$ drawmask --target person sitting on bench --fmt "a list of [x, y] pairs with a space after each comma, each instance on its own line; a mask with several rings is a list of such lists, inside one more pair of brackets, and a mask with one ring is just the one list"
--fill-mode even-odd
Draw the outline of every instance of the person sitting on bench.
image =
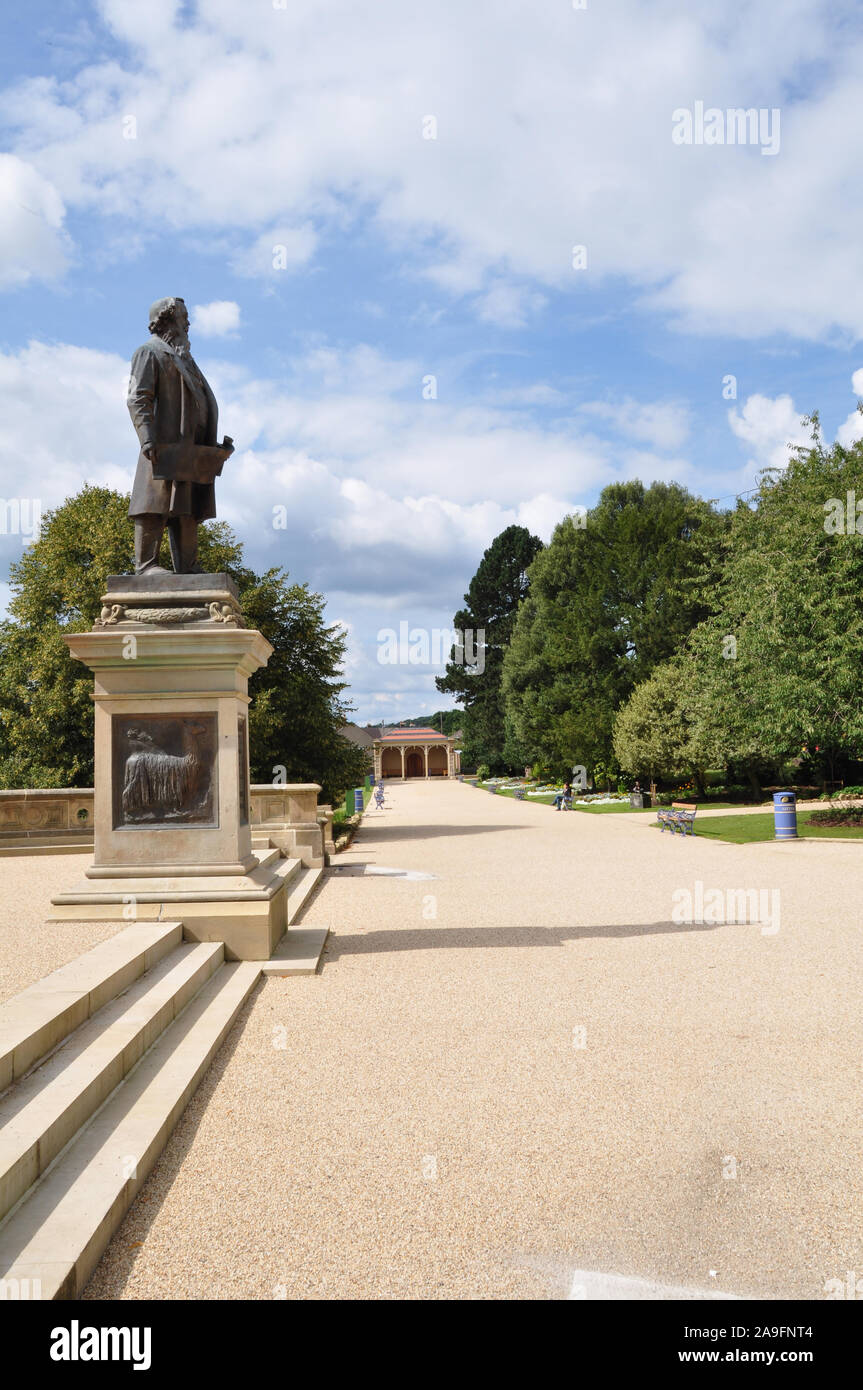
[[564, 785], [563, 790], [556, 795], [554, 802], [554, 810], [560, 811], [565, 802], [571, 802], [572, 796], [572, 784], [568, 780]]

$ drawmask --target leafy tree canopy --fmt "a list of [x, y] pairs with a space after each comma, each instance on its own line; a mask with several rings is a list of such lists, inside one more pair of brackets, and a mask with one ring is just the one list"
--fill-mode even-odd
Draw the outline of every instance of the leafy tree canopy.
[[[452, 626], [466, 636], [464, 658], [454, 650], [443, 677], [436, 678], [437, 689], [452, 695], [465, 709], [460, 719], [464, 734], [464, 766], [488, 763], [494, 771], [519, 763], [520, 751], [507, 741], [502, 686], [503, 655], [510, 641], [518, 609], [528, 593], [528, 570], [543, 544], [524, 527], [514, 525], [505, 529], [485, 552], [464, 596], [466, 607], [455, 614]], [[482, 671], [477, 661], [470, 665], [470, 656], [477, 656], [477, 643], [482, 643]]]
[[680, 646], [679, 663], [685, 679], [677, 689], [685, 718], [698, 726], [700, 741], [713, 747], [713, 760], [739, 764], [752, 774], [757, 767], [817, 752], [826, 777], [863, 757], [863, 707], [860, 700], [863, 641], [863, 536], [857, 530], [856, 497], [863, 499], [863, 444], [824, 446], [817, 418], [812, 417], [812, 444], [793, 450], [787, 469], [767, 473], [750, 505], [740, 504], [730, 518], [729, 541], [712, 595], [713, 611]]
[[575, 764], [612, 766], [614, 713], [656, 666], [670, 657], [692, 627], [710, 611], [705, 594], [723, 550], [725, 522], [708, 504], [677, 484], [654, 483], [649, 487], [637, 481], [609, 485], [585, 518], [568, 516], [556, 529], [550, 545], [539, 554], [529, 570], [530, 594], [520, 609], [502, 671], [507, 726], [528, 760], [565, 768]]

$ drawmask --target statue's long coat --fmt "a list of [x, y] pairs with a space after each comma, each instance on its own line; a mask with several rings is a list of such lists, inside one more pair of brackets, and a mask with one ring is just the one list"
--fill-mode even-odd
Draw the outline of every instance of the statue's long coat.
[[210, 445], [217, 444], [218, 410], [213, 392], [190, 355], [182, 356], [155, 334], [133, 354], [131, 366], [131, 378], [127, 403], [141, 446], [129, 509], [130, 518], [152, 513], [167, 517], [189, 515], [200, 521], [216, 517], [214, 485], [154, 479], [152, 465], [142, 451], [146, 444], [166, 445], [187, 441]]

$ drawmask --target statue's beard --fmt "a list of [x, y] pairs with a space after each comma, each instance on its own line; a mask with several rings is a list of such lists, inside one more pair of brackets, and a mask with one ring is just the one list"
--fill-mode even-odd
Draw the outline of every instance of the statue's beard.
[[174, 323], [166, 326], [159, 335], [182, 356], [190, 355], [190, 340], [187, 332]]

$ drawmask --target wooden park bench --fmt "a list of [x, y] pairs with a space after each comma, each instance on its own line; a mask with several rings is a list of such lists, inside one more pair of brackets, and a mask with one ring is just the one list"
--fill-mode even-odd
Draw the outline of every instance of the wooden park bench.
[[674, 834], [678, 831], [685, 836], [687, 832], [694, 836], [694, 826], [697, 807], [686, 803], [675, 802], [668, 808], [661, 808], [656, 811], [662, 834], [668, 826]]

